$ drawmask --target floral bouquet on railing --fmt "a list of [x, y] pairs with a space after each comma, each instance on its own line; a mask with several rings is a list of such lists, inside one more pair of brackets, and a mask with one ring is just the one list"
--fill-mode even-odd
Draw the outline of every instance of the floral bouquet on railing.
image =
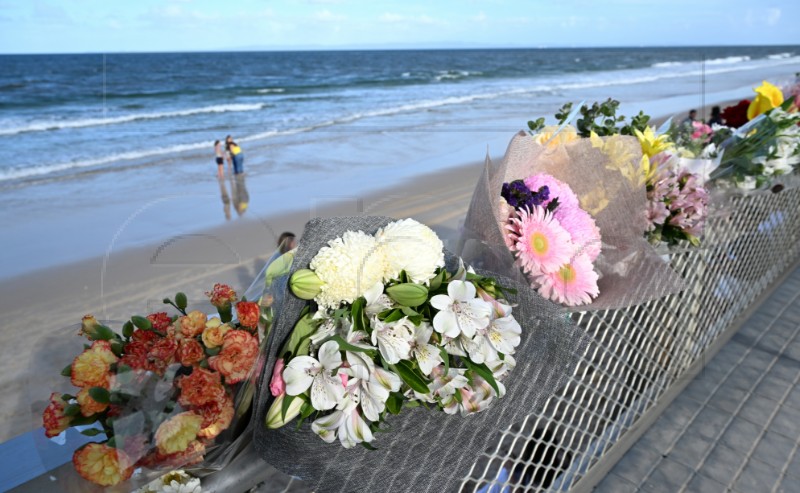
[[646, 131], [649, 118], [641, 112], [628, 122], [616, 113], [618, 102], [610, 100], [605, 103], [575, 107], [568, 103], [555, 115], [560, 125], [545, 127], [543, 118], [529, 122], [529, 136], [521, 132], [512, 139], [502, 163], [496, 166], [488, 158], [484, 174], [477, 184], [465, 222], [460, 248], [461, 255], [468, 263], [524, 281], [543, 295], [568, 307], [577, 306], [589, 309], [617, 308], [642, 302], [681, 290], [681, 280], [648, 244], [644, 237], [649, 225], [646, 180], [651, 166], [634, 134]]
[[[164, 302], [173, 306], [180, 314], [172, 316], [162, 311], [145, 317], [135, 316], [123, 324], [119, 334], [89, 315], [82, 320], [80, 334], [88, 339], [85, 349], [61, 372], [77, 390], [73, 394], [53, 393], [42, 417], [46, 436], [54, 437], [70, 427], [80, 427], [82, 434], [103, 439], [86, 445], [73, 452], [73, 465], [83, 478], [102, 486], [112, 486], [128, 479], [137, 467], [176, 469], [189, 466], [220, 469], [227, 460], [225, 451], [247, 420], [242, 418], [249, 412], [253, 393], [248, 380], [259, 353], [258, 325], [259, 308], [257, 303], [244, 300], [237, 302], [237, 294], [227, 285], [217, 284], [207, 295], [219, 314], [212, 318], [200, 311], [187, 311], [187, 298], [182, 292]], [[238, 320], [233, 319], [234, 308]]]
[[[266, 347], [255, 415], [255, 449], [263, 459], [284, 472], [302, 478], [314, 491], [381, 491], [395, 484], [407, 490], [452, 490], [500, 431], [538, 411], [572, 373], [587, 341], [585, 335], [559, 313], [555, 306], [514, 280], [481, 270], [473, 271], [445, 249], [434, 231], [415, 221], [373, 217], [314, 219], [307, 226], [294, 255], [289, 278]], [[427, 474], [419, 475], [419, 463], [425, 463]]]
[[299, 415], [299, 424], [311, 418], [311, 429], [328, 443], [337, 439], [345, 449], [360, 444], [369, 448], [387, 413], [398, 414], [405, 408], [428, 406], [453, 414], [467, 415], [483, 410], [506, 393], [502, 381], [516, 365], [513, 355], [520, 342], [521, 327], [514, 317], [503, 288], [494, 279], [463, 270], [448, 273], [445, 268], [443, 244], [433, 231], [412, 219], [392, 222], [370, 236], [361, 231], [348, 231], [322, 248], [310, 262], [310, 268], [295, 271], [288, 283], [294, 296], [317, 303], [309, 304], [280, 351], [271, 377], [270, 390], [275, 399], [266, 417], [268, 428], [279, 428]]

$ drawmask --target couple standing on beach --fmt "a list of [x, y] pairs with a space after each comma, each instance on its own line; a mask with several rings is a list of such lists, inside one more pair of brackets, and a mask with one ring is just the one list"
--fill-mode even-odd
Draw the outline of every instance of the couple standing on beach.
[[219, 140], [214, 141], [214, 146], [216, 158], [216, 163], [218, 167], [218, 176], [220, 179], [224, 178], [224, 173], [223, 164], [226, 159], [230, 168], [232, 162], [233, 168], [233, 174], [238, 175], [243, 173], [243, 169], [244, 155], [239, 145], [235, 143], [231, 135], [228, 135], [225, 140], [225, 144], [224, 148]]

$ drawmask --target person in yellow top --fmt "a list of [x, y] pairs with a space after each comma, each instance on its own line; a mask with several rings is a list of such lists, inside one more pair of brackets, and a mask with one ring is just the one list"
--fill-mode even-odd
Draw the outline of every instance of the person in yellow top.
[[234, 141], [229, 134], [226, 138], [226, 149], [230, 155], [233, 162], [233, 174], [235, 175], [243, 173], [243, 169], [244, 155], [242, 151], [240, 146]]

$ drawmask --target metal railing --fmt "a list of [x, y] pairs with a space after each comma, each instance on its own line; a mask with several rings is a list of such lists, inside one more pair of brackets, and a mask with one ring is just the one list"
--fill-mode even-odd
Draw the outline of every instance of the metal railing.
[[665, 255], [672, 266], [687, 282], [687, 290], [640, 305], [614, 310], [573, 313], [573, 320], [593, 338], [566, 386], [548, 400], [543, 409], [507, 429], [493, 447], [478, 460], [461, 486], [461, 491], [495, 493], [517, 491], [588, 491], [596, 484], [705, 363], [735, 331], [740, 320], [755, 303], [800, 257], [800, 187], [794, 184], [778, 193], [764, 192], [730, 198], [717, 206], [707, 224], [702, 246], [698, 248], [672, 249]]

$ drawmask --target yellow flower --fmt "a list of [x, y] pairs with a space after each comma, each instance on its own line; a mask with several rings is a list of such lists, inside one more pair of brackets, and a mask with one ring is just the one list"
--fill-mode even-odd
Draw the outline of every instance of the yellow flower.
[[642, 168], [643, 160], [640, 158], [637, 162], [637, 157], [620, 135], [614, 135], [606, 138], [605, 140], [592, 131], [590, 134], [590, 140], [592, 147], [598, 149], [607, 157], [608, 161], [605, 166], [606, 169], [617, 171], [633, 185], [638, 186], [645, 183], [645, 169]]
[[222, 324], [220, 318], [214, 317], [209, 320], [206, 324], [206, 326], [201, 336], [203, 343], [207, 348], [211, 349], [222, 346], [225, 334], [231, 329], [231, 326], [227, 324]]
[[93, 342], [92, 346], [74, 359], [71, 368], [71, 380], [72, 384], [78, 387], [94, 387], [94, 386], [107, 388], [109, 384], [110, 368], [112, 363], [116, 363], [118, 359], [111, 350], [111, 344], [107, 341], [99, 340]]
[[634, 132], [641, 146], [643, 153], [650, 158], [668, 149], [672, 148], [673, 144], [669, 141], [669, 137], [666, 133], [657, 137], [651, 127], [646, 127], [644, 133], [634, 128]]
[[80, 406], [80, 411], [82, 415], [87, 417], [97, 413], [103, 412], [108, 407], [108, 403], [101, 403], [94, 400], [89, 394], [89, 388], [83, 388], [76, 396], [77, 401]]
[[548, 148], [554, 148], [580, 139], [575, 128], [567, 124], [557, 135], [558, 126], [549, 126], [545, 127], [537, 134], [533, 137], [536, 143], [543, 145], [547, 145]]
[[191, 411], [187, 411], [174, 416], [160, 424], [155, 435], [155, 439], [159, 454], [171, 454], [181, 452], [187, 449], [190, 443], [196, 439], [199, 431], [200, 431], [203, 418]]
[[748, 108], [747, 114], [748, 120], [752, 120], [759, 115], [779, 106], [784, 102], [784, 98], [780, 89], [766, 81], [763, 81], [761, 86], [754, 89], [757, 95]]
[[73, 456], [74, 467], [81, 476], [89, 481], [102, 486], [112, 486], [129, 479], [133, 471], [133, 461], [121, 450], [99, 443], [90, 443], [75, 452]]

